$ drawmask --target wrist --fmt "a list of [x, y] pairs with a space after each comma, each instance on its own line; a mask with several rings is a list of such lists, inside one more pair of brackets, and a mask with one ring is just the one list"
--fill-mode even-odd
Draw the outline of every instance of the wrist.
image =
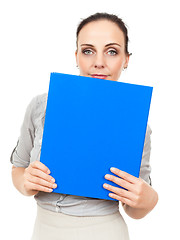
[[148, 214], [149, 210], [147, 209], [135, 208], [130, 206], [126, 204], [124, 204], [123, 207], [125, 211], [128, 216], [134, 219], [140, 219], [144, 217]]
[[122, 205], [124, 209], [128, 216], [130, 216], [132, 218], [136, 219], [140, 219], [144, 217], [150, 212], [151, 212], [156, 205], [158, 201], [158, 195], [156, 191], [154, 189], [154, 193], [151, 200], [150, 200], [148, 205], [144, 208], [139, 208], [130, 206], [124, 203], [122, 203]]
[[31, 196], [37, 194], [37, 191], [29, 190], [27, 190], [25, 180], [24, 174], [25, 170], [25, 168], [21, 167], [17, 167], [13, 166], [12, 169], [12, 180], [15, 187], [20, 193], [26, 196]]

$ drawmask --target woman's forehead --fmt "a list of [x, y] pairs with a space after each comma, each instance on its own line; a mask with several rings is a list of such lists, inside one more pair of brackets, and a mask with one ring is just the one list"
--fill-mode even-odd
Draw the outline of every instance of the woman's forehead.
[[97, 43], [97, 41], [103, 43], [103, 42], [107, 44], [108, 43], [112, 42], [116, 42], [120, 44], [121, 46], [124, 45], [124, 35], [122, 31], [117, 24], [107, 20], [99, 20], [97, 21], [91, 22], [84, 26], [79, 33], [78, 39], [79, 45], [88, 43], [89, 44]]

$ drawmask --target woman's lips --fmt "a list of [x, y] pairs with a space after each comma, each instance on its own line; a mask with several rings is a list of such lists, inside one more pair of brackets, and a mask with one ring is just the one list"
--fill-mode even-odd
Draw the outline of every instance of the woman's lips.
[[108, 75], [96, 74], [92, 74], [91, 77], [96, 78], [104, 79], [108, 77]]

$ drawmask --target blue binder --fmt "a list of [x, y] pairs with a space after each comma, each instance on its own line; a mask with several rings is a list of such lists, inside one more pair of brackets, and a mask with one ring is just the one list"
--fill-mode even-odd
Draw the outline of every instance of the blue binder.
[[105, 174], [112, 174], [109, 167], [115, 167], [135, 176], [139, 177], [140, 168], [148, 118], [152, 92], [152, 87], [138, 85], [93, 78], [59, 73], [51, 73], [48, 95], [40, 160], [51, 170], [51, 174], [55, 179], [58, 187], [53, 192], [101, 199], [114, 200], [108, 196], [109, 191], [103, 188], [103, 183], [109, 183], [114, 186], [118, 186], [104, 178]]

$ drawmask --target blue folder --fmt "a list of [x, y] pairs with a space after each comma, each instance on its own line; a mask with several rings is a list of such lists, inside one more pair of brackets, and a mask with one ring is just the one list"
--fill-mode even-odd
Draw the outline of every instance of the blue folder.
[[109, 167], [115, 167], [135, 176], [139, 177], [140, 168], [148, 118], [153, 87], [151, 87], [107, 80], [66, 74], [58, 73], [51, 73], [48, 95], [40, 160], [50, 169], [52, 175], [55, 179], [58, 187], [52, 191], [60, 193], [101, 199], [114, 200], [108, 196], [109, 191], [103, 188], [103, 183], [108, 183], [114, 186], [119, 186], [103, 178], [107, 173], [112, 174]]

